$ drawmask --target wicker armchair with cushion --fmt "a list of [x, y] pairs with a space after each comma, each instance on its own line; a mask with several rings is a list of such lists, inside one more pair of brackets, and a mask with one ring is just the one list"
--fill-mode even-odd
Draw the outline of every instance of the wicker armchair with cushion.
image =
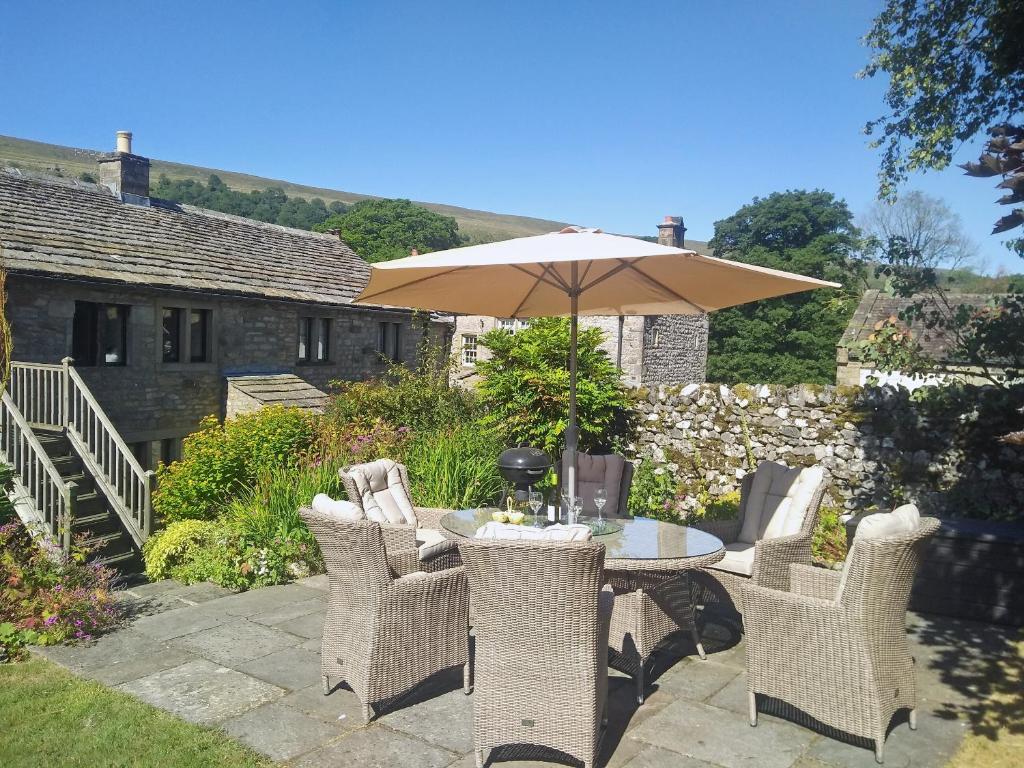
[[909, 727], [916, 728], [916, 695], [914, 671], [906, 634], [906, 611], [913, 580], [927, 542], [939, 527], [937, 519], [920, 517], [916, 507], [907, 504], [891, 513], [869, 515], [860, 523], [842, 573], [796, 564], [791, 566], [791, 591], [772, 590], [752, 583], [743, 586], [745, 611], [747, 680], [751, 725], [756, 725], [758, 693], [792, 705], [826, 726], [874, 741], [876, 760], [881, 764], [886, 733], [893, 715], [900, 709], [909, 709]]
[[366, 519], [380, 523], [388, 551], [416, 551], [416, 557], [407, 557], [405, 572], [420, 570], [431, 572], [456, 567], [461, 564], [456, 543], [446, 538], [441, 531], [440, 518], [451, 510], [413, 506], [407, 467], [387, 458], [368, 463], [348, 466], [340, 470], [339, 474], [351, 502], [359, 508]]
[[330, 692], [331, 677], [345, 680], [360, 700], [366, 722], [372, 715], [371, 706], [398, 696], [441, 670], [462, 665], [466, 694], [471, 690], [468, 648], [468, 587], [464, 569], [458, 568], [431, 573], [421, 571], [397, 577], [388, 560], [397, 553], [386, 552], [380, 523], [365, 520], [349, 521], [302, 508], [299, 512], [320, 545], [329, 578], [330, 592], [321, 646], [321, 664], [325, 696]]
[[[583, 502], [583, 515], [596, 516], [597, 510], [594, 501], [594, 491], [602, 486], [606, 490], [607, 500], [603, 510], [604, 517], [629, 517], [628, 502], [634, 471], [633, 464], [618, 454], [596, 455], [577, 452], [576, 456], [577, 478], [577, 491]], [[561, 491], [563, 458], [556, 465], [556, 471], [559, 481], [559, 493]]]
[[529, 542], [463, 539], [460, 545], [474, 605], [475, 662], [474, 733], [476, 764], [480, 768], [491, 749], [503, 746], [539, 746], [572, 756], [591, 768], [598, 754], [607, 696], [607, 668], [609, 623], [614, 599], [610, 589], [603, 589], [604, 546], [590, 542]]
[[[826, 486], [823, 469], [819, 467], [791, 468], [771, 461], [761, 462], [755, 472], [744, 477], [741, 487], [741, 498], [738, 517], [734, 520], [697, 522], [695, 526], [720, 538], [726, 545], [726, 556], [704, 572], [723, 587], [737, 610], [743, 612], [740, 586], [748, 582], [775, 589], [788, 589], [791, 563], [810, 564], [812, 540]], [[714, 599], [708, 594], [708, 603]]]

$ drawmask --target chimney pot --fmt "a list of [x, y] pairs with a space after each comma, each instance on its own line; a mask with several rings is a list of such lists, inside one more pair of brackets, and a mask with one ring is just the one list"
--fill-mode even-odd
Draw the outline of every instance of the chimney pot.
[[682, 248], [684, 247], [686, 229], [682, 217], [674, 217], [670, 215], [664, 217], [664, 221], [658, 225], [658, 240], [659, 244], [671, 247]]
[[120, 153], [132, 154], [132, 131], [117, 131], [116, 138], [116, 151]]

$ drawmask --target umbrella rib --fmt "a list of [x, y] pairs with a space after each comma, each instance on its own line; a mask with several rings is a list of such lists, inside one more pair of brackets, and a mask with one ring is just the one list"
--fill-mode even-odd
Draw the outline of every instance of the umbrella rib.
[[383, 295], [396, 290], [400, 290], [410, 286], [452, 273], [467, 268], [464, 266], [459, 266], [428, 276], [415, 279], [397, 286], [392, 286], [386, 289], [375, 293], [360, 297], [359, 301], [364, 302], [375, 297]]
[[627, 262], [620, 260], [621, 263], [617, 266], [600, 276], [590, 283], [581, 287], [581, 293], [584, 293], [605, 280], [611, 277], [630, 266], [629, 262]]
[[513, 318], [517, 317], [519, 312], [543, 280], [548, 268], [546, 265], [540, 275], [536, 276], [536, 280], [534, 283], [526, 293], [523, 298], [512, 313]]
[[632, 262], [622, 262], [628, 268], [634, 271], [651, 284], [689, 305], [700, 312], [706, 312], [707, 310], [692, 301], [641, 270]]
[[[550, 285], [560, 290], [568, 291], [569, 287], [561, 278], [557, 271], [553, 269], [551, 264], [545, 264], [539, 276], [521, 265], [513, 264], [508, 265], [521, 272]], [[550, 272], [558, 282], [545, 278], [545, 275]]]

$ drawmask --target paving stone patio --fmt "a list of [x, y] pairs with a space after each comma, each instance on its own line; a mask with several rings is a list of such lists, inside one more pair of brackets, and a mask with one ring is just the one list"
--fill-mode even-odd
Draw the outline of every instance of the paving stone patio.
[[[304, 768], [402, 766], [413, 768], [473, 768], [472, 699], [461, 692], [461, 672], [442, 673], [363, 726], [357, 698], [345, 688], [323, 696], [319, 676], [319, 641], [326, 600], [326, 578], [320, 575], [297, 583], [236, 594], [209, 584], [186, 586], [168, 581], [132, 587], [123, 594], [133, 617], [126, 627], [87, 646], [39, 649], [39, 653], [81, 675], [126, 692], [189, 721], [214, 726], [280, 762]], [[658, 657], [647, 702], [636, 708], [631, 681], [613, 672], [609, 688], [609, 724], [601, 763], [609, 768], [696, 768], [750, 766], [769, 768], [840, 768], [875, 765], [870, 745], [845, 737], [837, 739], [798, 724], [787, 713], [762, 714], [757, 729], [747, 725], [742, 639], [730, 617], [709, 615], [703, 628], [708, 661], [697, 660], [684, 640]], [[894, 726], [886, 745], [886, 766], [942, 766], [956, 750], [979, 706], [977, 683], [1012, 640], [1010, 630], [929, 616], [911, 615], [909, 625], [919, 678], [919, 729], [911, 732], [904, 721]], [[494, 763], [520, 768], [551, 763], [513, 760], [497, 752]]]

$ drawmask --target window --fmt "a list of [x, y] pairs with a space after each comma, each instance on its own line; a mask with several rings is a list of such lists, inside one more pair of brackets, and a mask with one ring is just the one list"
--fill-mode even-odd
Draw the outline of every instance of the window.
[[379, 325], [378, 352], [384, 357], [394, 362], [399, 362], [401, 359], [400, 344], [401, 338], [401, 323], [391, 322], [381, 322]]
[[162, 337], [161, 354], [163, 363], [179, 363], [187, 361], [194, 363], [208, 362], [212, 359], [211, 350], [211, 311], [207, 309], [172, 307], [163, 307], [161, 311], [161, 327]]
[[303, 362], [328, 362], [330, 358], [330, 336], [331, 320], [327, 318], [319, 318], [303, 317], [299, 319], [298, 338], [298, 361]]
[[529, 320], [513, 319], [498, 319], [498, 326], [499, 328], [506, 331], [511, 334], [513, 334], [529, 326]]
[[127, 362], [127, 328], [128, 306], [124, 305], [76, 301], [73, 322], [72, 356], [78, 366], [124, 366]]
[[192, 363], [210, 361], [209, 344], [210, 311], [205, 309], [191, 309], [189, 315], [189, 329], [190, 351], [189, 358]]
[[176, 363], [181, 361], [181, 330], [183, 309], [178, 308], [162, 308], [162, 358], [164, 363]]
[[462, 337], [462, 342], [461, 361], [464, 366], [471, 366], [475, 365], [477, 358], [477, 335], [473, 334], [464, 334]]
[[160, 455], [159, 459], [161, 463], [168, 465], [175, 461], [179, 460], [181, 456], [181, 438], [165, 438], [160, 441]]

